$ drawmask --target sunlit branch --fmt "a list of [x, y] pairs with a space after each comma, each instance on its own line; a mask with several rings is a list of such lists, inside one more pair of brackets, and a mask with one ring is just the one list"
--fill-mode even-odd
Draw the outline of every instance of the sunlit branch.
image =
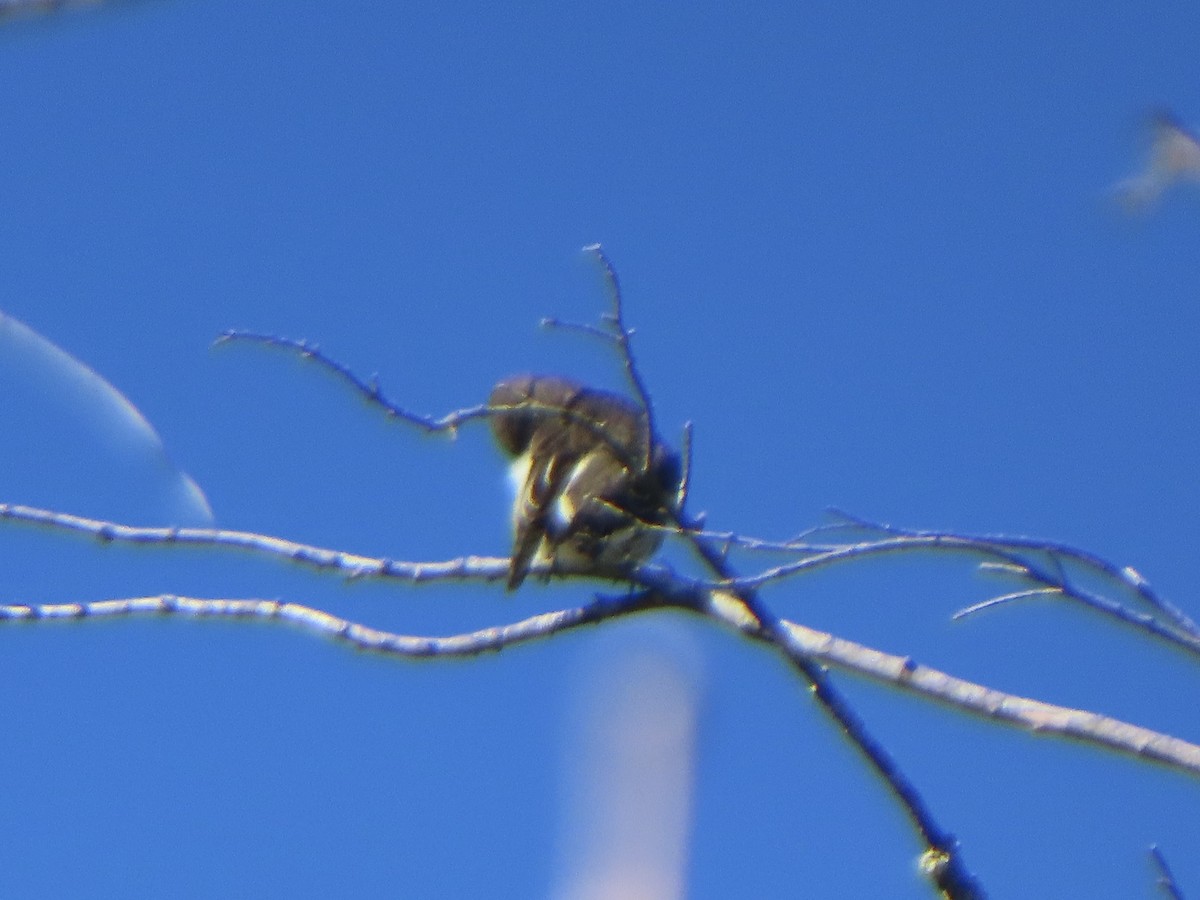
[[266, 599], [207, 599], [167, 595], [90, 602], [41, 605], [0, 605], [0, 620], [17, 621], [105, 619], [152, 615], [160, 615], [187, 618], [234, 618], [291, 624], [318, 636], [344, 641], [360, 649], [400, 657], [464, 657], [513, 646], [615, 615], [634, 613], [640, 608], [636, 598], [625, 598], [620, 608], [610, 609], [610, 604], [602, 600], [586, 606], [546, 613], [509, 624], [446, 637], [405, 635], [373, 628], [331, 614], [312, 606]]
[[897, 536], [917, 538], [948, 539], [980, 549], [990, 547], [1041, 552], [1061, 560], [1073, 560], [1120, 583], [1146, 604], [1163, 615], [1179, 629], [1200, 639], [1200, 626], [1180, 609], [1157, 593], [1140, 573], [1131, 566], [1120, 566], [1086, 550], [1064, 543], [1029, 537], [1001, 535], [957, 535], [947, 532], [910, 529], [869, 521], [838, 510], [831, 511], [854, 528]]
[[[982, 567], [1029, 581], [1046, 589], [1044, 596], [1056, 595], [1071, 599], [1196, 655], [1200, 655], [1200, 633], [1188, 617], [1157, 595], [1133, 567], [1120, 567], [1070, 545], [1030, 538], [999, 536], [967, 536], [944, 532], [912, 531], [883, 526], [875, 529], [893, 537], [838, 545], [795, 545], [795, 550], [807, 556], [762, 571], [755, 575], [728, 580], [726, 587], [760, 588], [819, 568], [869, 556], [890, 553], [935, 550], [952, 551], [991, 557]], [[1073, 583], [1063, 568], [1064, 560], [1074, 562], [1121, 586], [1170, 618], [1167, 622]], [[739, 541], [734, 537], [736, 545], [785, 552], [789, 545], [769, 542]], [[957, 618], [998, 604], [990, 600], [954, 614]], [[1041, 553], [1050, 563], [1050, 569], [1030, 559], [1030, 553]]]
[[[643, 566], [628, 578], [646, 589], [639, 594], [539, 616], [495, 628], [443, 638], [398, 635], [354, 623], [310, 607], [274, 601], [193, 600], [166, 597], [38, 607], [18, 606], [0, 607], [0, 617], [19, 619], [84, 618], [152, 613], [199, 616], [229, 616], [291, 622], [313, 632], [343, 639], [363, 648], [400, 656], [463, 655], [498, 649], [583, 624], [656, 607], [680, 607], [699, 612], [777, 648], [805, 676], [822, 706], [855, 741], [913, 816], [926, 840], [930, 874], [949, 896], [968, 897], [979, 890], [962, 865], [954, 839], [936, 826], [918, 795], [830, 684], [822, 666], [832, 665], [977, 714], [1039, 733], [1068, 736], [1200, 774], [1200, 750], [1185, 742], [1094, 714], [1014, 697], [773, 616], [751, 591], [730, 580], [716, 584], [690, 580], [661, 567]], [[235, 547], [354, 577], [388, 577], [416, 581], [447, 579], [492, 581], [507, 576], [508, 559], [472, 557], [440, 563], [398, 562], [319, 548], [252, 533], [204, 529], [139, 528], [14, 505], [0, 505], [0, 517], [89, 534], [100, 540], [153, 544], [186, 544]], [[707, 560], [721, 573], [727, 569], [722, 555], [698, 539]], [[938, 539], [891, 538], [874, 544], [894, 548]], [[1021, 563], [999, 564], [1009, 574], [1028, 571]], [[842, 554], [862, 553], [861, 547], [849, 547]]]
[[788, 621], [788, 632], [798, 649], [826, 662], [954, 706], [999, 722], [1016, 725], [1039, 735], [1050, 734], [1082, 740], [1128, 755], [1160, 762], [1200, 777], [1200, 745], [1084, 710], [1072, 709], [1000, 692], [915, 663], [911, 659], [892, 656]]
[[318, 547], [258, 533], [219, 529], [160, 527], [137, 527], [14, 504], [0, 504], [0, 518], [86, 534], [102, 541], [152, 545], [182, 545], [230, 548], [259, 554], [321, 570], [334, 571], [350, 579], [389, 578], [415, 582], [438, 580], [501, 580], [507, 577], [510, 562], [508, 558], [470, 556], [442, 562], [405, 562], [387, 558], [366, 556]]
[[[1041, 542], [894, 529], [846, 516], [836, 529], [811, 529], [802, 540], [773, 545], [732, 535], [714, 542], [681, 512], [691, 481], [691, 425], [685, 431], [685, 468], [673, 511], [673, 530], [685, 538], [718, 580], [705, 584], [652, 565], [622, 573], [642, 591], [483, 630], [447, 637], [422, 637], [380, 631], [304, 605], [262, 600], [206, 600], [165, 596], [46, 606], [2, 606], [0, 619], [94, 618], [153, 613], [192, 616], [227, 616], [285, 622], [374, 651], [402, 657], [458, 656], [496, 650], [588, 623], [653, 608], [682, 608], [710, 617], [782, 653], [808, 685], [818, 703], [902, 805], [925, 844], [921, 870], [947, 898], [979, 898], [984, 892], [964, 865], [956, 839], [937, 824], [920, 794], [829, 678], [825, 666], [832, 665], [1014, 726], [1081, 739], [1200, 774], [1200, 747], [1091, 713], [1004, 694], [777, 617], [758, 597], [757, 589], [814, 568], [879, 553], [932, 548], [968, 551], [984, 557], [988, 566], [1036, 585], [979, 603], [962, 614], [1035, 596], [1065, 595], [1104, 609], [1105, 602], [1128, 616], [1132, 611], [1071, 584], [1064, 559], [1117, 580], [1174, 624], [1169, 626], [1144, 616], [1177, 641], [1200, 643], [1194, 623], [1159, 598], [1139, 574], [1072, 548]], [[0, 517], [88, 533], [104, 541], [237, 547], [357, 578], [386, 577], [418, 581], [436, 578], [492, 580], [506, 577], [510, 560], [472, 557], [440, 563], [401, 562], [343, 553], [250, 533], [215, 529], [137, 528], [41, 510], [4, 505]], [[318, 364], [390, 416], [429, 432], [454, 432], [461, 424], [516, 410], [541, 413], [539, 404], [467, 407], [438, 418], [413, 413], [384, 396], [377, 377], [363, 379], [307, 342], [251, 332], [228, 331], [217, 342], [245, 341], [279, 347]], [[652, 404], [631, 350], [632, 330], [625, 324], [620, 284], [612, 264], [598, 243], [585, 248], [602, 266], [614, 307], [599, 326], [546, 322], [614, 343], [642, 411], [645, 430], [644, 459], [630, 461], [600, 426], [585, 417], [580, 421], [612, 445], [628, 468], [649, 472], [653, 458], [655, 433]], [[726, 557], [733, 546], [780, 551], [800, 557], [749, 578], [738, 578]], [[816, 545], [810, 538], [839, 528], [883, 535], [883, 539]], [[546, 416], [571, 416], [562, 408], [544, 407]], [[593, 571], [576, 573], [593, 579], [604, 575]]]
[[[495, 581], [508, 576], [509, 558], [472, 556], [434, 562], [411, 562], [334, 550], [257, 533], [223, 529], [164, 527], [138, 527], [15, 504], [0, 504], [0, 518], [86, 534], [106, 542], [230, 548], [282, 559], [319, 570], [334, 571], [350, 579], [384, 578], [416, 582], [478, 580]], [[1068, 583], [1050, 583], [1018, 555], [1011, 554], [1011, 562], [985, 564], [981, 567], [1044, 585], [991, 598], [954, 613], [957, 619], [1015, 600], [1041, 596], [1066, 596], [1200, 656], [1200, 640], [1179, 632], [1150, 616]], [[1001, 555], [1004, 551], [977, 539], [959, 539], [946, 535], [927, 535], [858, 543], [820, 552], [750, 577], [707, 583], [708, 588], [756, 588], [814, 569], [870, 555], [941, 548]], [[689, 529], [686, 534], [720, 542], [738, 536]], [[536, 563], [529, 570], [533, 576], [570, 575], [568, 570], [555, 571]], [[637, 572], [620, 574], [638, 584], [646, 583], [641, 575], [653, 572], [653, 567], [644, 567]]]
[[[976, 900], [985, 896], [985, 892], [963, 860], [957, 839], [939, 825], [921, 795], [884, 746], [868, 731], [864, 722], [829, 678], [819, 658], [790, 639], [789, 623], [777, 617], [761, 601], [753, 587], [722, 588], [709, 595], [720, 602], [709, 604], [713, 612], [724, 610], [734, 617], [726, 622], [783, 652], [791, 665], [808, 686], [819, 707], [853, 746], [902, 807], [925, 845], [922, 871], [943, 896], [955, 900]], [[735, 574], [728, 561], [726, 551], [686, 529], [686, 523], [677, 514], [676, 521], [692, 548], [713, 574], [727, 582], [735, 581]]]
[[[308, 605], [264, 599], [209, 599], [164, 595], [77, 603], [0, 605], [0, 622], [82, 621], [156, 615], [188, 619], [230, 618], [292, 625], [316, 636], [343, 641], [359, 649], [402, 658], [451, 658], [501, 650], [579, 627], [648, 610], [673, 608], [703, 615], [759, 640], [766, 639], [740, 600], [727, 592], [705, 591], [696, 586], [681, 591], [666, 574], [660, 579], [666, 590], [653, 589], [598, 599], [589, 604], [544, 613], [506, 624], [448, 636], [405, 635], [363, 625]], [[1035, 733], [1076, 739], [1135, 758], [1150, 759], [1200, 778], [1200, 746], [1116, 719], [1007, 694], [874, 649], [786, 620], [778, 620], [784, 640], [775, 647], [788, 656], [835, 667], [998, 722]]]
[[[1182, 757], [1176, 760], [1153, 749], [1164, 742], [1151, 732], [1124, 725], [1118, 727], [1093, 714], [1071, 711], [1097, 725], [1082, 730], [1076, 720], [1070, 727], [1058, 725], [1046, 711], [1058, 709], [973, 685], [924, 667], [912, 666], [908, 661], [783, 620], [776, 620], [785, 639], [777, 642], [795, 660], [808, 658], [891, 683], [970, 711], [1013, 722], [1040, 733], [1068, 734], [1200, 772], [1200, 759], [1194, 765]], [[80, 532], [101, 540], [148, 544], [187, 544], [248, 550], [319, 569], [339, 572], [351, 578], [384, 577], [408, 581], [457, 580], [499, 581], [508, 575], [508, 558], [468, 557], [442, 562], [404, 562], [345, 553], [253, 533], [207, 529], [140, 528], [15, 505], [0, 504], [0, 518]], [[143, 598], [137, 601], [103, 601], [98, 604], [66, 604], [50, 607], [0, 606], [0, 616], [11, 618], [65, 618], [128, 615], [147, 612], [190, 613], [196, 615], [233, 615], [298, 620], [311, 629], [340, 634], [341, 621], [320, 611], [305, 612], [306, 607], [272, 601], [197, 601], [193, 604]], [[688, 606], [765, 640], [757, 619], [725, 588], [685, 579], [662, 568], [647, 566], [630, 575], [631, 579], [672, 602], [637, 602], [637, 611], [656, 605]], [[532, 621], [557, 624], [575, 622], [575, 613], [539, 618], [489, 631], [503, 645], [507, 634], [542, 636]], [[589, 621], [634, 611], [628, 604], [604, 601], [608, 606], [592, 606]], [[429, 639], [415, 638], [395, 646], [412, 648]], [[1133, 736], [1122, 743], [1108, 738], [1107, 732]], [[375, 630], [360, 626], [348, 634], [376, 634]], [[690, 595], [706, 597], [703, 603], [678, 599]], [[457, 646], [478, 646], [459, 635]], [[1022, 711], [1042, 711], [1033, 716]]]
[[694, 430], [692, 422], [684, 422], [680, 454], [681, 462], [681, 477], [674, 504], [674, 508], [680, 511], [684, 509], [690, 489], [692, 473], [693, 451], [693, 438]]
[[[1031, 564], [1015, 567], [1006, 565], [1001, 572], [1042, 586], [1046, 596], [1058, 595], [1081, 603], [1094, 610], [1140, 630], [1150, 636], [1171, 644], [1196, 656], [1200, 656], [1200, 636], [1188, 631], [1182, 631], [1150, 614], [1141, 612], [1103, 595], [1086, 589], [1065, 578], [1057, 579], [1048, 576], [1044, 571]], [[977, 611], [981, 604], [955, 612], [954, 618], [960, 618]]]
[[1035, 588], [1012, 592], [987, 599], [955, 612], [951, 618], [956, 620], [964, 618], [992, 607], [1021, 600], [1050, 596], [1062, 596], [1062, 588], [1050, 587], [1048, 588]]

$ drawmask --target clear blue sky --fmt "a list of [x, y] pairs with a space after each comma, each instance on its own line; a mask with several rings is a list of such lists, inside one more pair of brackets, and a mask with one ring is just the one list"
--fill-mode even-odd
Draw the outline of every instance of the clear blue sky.
[[[208, 345], [231, 325], [312, 339], [422, 412], [480, 403], [499, 376], [532, 369], [620, 386], [618, 366], [595, 345], [535, 328], [544, 314], [586, 321], [606, 308], [601, 283], [577, 249], [601, 240], [616, 263], [664, 432], [696, 422], [695, 504], [716, 527], [781, 538], [821, 521], [828, 505], [908, 526], [1027, 533], [1069, 541], [1138, 568], [1167, 596], [1200, 615], [1197, 257], [1200, 192], [1173, 194], [1144, 221], [1121, 219], [1105, 192], [1141, 163], [1141, 116], [1159, 103], [1200, 125], [1200, 11], [1192, 4], [1093, 4], [1084, 12], [1027, 3], [984, 9], [943, 2], [888, 10], [841, 4], [635, 4], [253, 3], [161, 0], [7, 24], [0, 31], [3, 163], [0, 167], [0, 308], [75, 355], [122, 390], [161, 434], [171, 458], [204, 488], [220, 525], [410, 560], [508, 552], [504, 464], [480, 428], [449, 444], [390, 425], [331, 382], [281, 354]], [[887, 798], [777, 660], [701, 622], [666, 616], [608, 626], [465, 663], [395, 664], [280, 628], [172, 621], [4, 627], [0, 894], [17, 897], [294, 896], [547, 897], [560, 876], [577, 697], [628, 645], [657, 647], [698, 673], [700, 698], [688, 896], [926, 897], [914, 839]], [[837, 679], [919, 788], [994, 897], [1153, 897], [1146, 846], [1161, 843], [1186, 890], [1200, 894], [1200, 784], [1172, 772], [979, 722], [843, 676]], [[890, 560], [778, 587], [765, 597], [786, 616], [990, 685], [1200, 739], [1197, 665], [1071, 607], [1031, 603], [951, 624], [951, 612], [996, 590], [964, 561]], [[507, 621], [586, 598], [583, 587], [419, 589], [340, 582], [239, 555], [124, 548], [7, 526], [0, 533], [0, 602], [51, 602], [158, 593], [293, 599], [406, 633], [444, 633]], [[136, 454], [54, 388], [4, 367], [0, 498], [161, 525], [179, 514], [162, 462]]]

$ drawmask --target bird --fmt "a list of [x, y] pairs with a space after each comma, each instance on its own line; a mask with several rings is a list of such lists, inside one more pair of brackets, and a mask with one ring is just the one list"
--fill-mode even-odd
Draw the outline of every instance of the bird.
[[515, 489], [512, 517], [514, 540], [507, 585], [510, 592], [520, 586], [535, 563], [562, 571], [620, 576], [651, 557], [661, 545], [666, 530], [675, 519], [682, 476], [681, 458], [650, 434], [647, 414], [626, 398], [558, 376], [518, 375], [499, 381], [488, 397], [493, 435], [500, 448], [513, 459], [509, 475]]
[[1150, 116], [1151, 140], [1150, 155], [1144, 170], [1119, 182], [1114, 189], [1116, 197], [1129, 213], [1147, 212], [1168, 189], [1181, 182], [1200, 181], [1200, 138], [1185, 127], [1173, 113], [1159, 109]]

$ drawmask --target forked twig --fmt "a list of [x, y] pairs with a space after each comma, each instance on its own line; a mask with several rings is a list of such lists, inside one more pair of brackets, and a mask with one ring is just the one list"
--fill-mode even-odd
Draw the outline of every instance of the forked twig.
[[[920, 795], [881, 744], [870, 735], [862, 721], [827, 677], [822, 667], [802, 652], [787, 654], [789, 661], [809, 685], [820, 706], [852, 743], [898, 799], [921, 834], [927, 848], [925, 873], [947, 897], [970, 898], [983, 896], [983, 891], [963, 864], [954, 837], [937, 825]], [[696, 534], [693, 523], [685, 519], [680, 504], [671, 511], [675, 531], [682, 534], [711, 571], [729, 584], [725, 588], [755, 621], [755, 636], [781, 649], [787, 645], [786, 633], [780, 621], [758, 598], [753, 588], [732, 584], [735, 576], [724, 552]], [[644, 410], [646, 430], [644, 471], [650, 471], [655, 430], [651, 399], [634, 359], [630, 342], [631, 332], [624, 320], [622, 293], [616, 270], [599, 243], [583, 248], [593, 254], [602, 267], [613, 302], [613, 314], [605, 320], [610, 323], [626, 374]]]
[[985, 897], [985, 892], [963, 862], [957, 839], [937, 823], [924, 800], [885, 747], [871, 735], [862, 720], [827, 676], [825, 669], [809, 651], [793, 644], [794, 626], [777, 617], [760, 601], [754, 588], [740, 585], [723, 551], [692, 532], [685, 532], [687, 539], [712, 572], [728, 585], [724, 589], [754, 621], [748, 633], [784, 651], [787, 659], [808, 685], [820, 708], [826, 713], [898, 800], [921, 837], [926, 849], [922, 855], [922, 870], [945, 897], [962, 900]]
[[440, 417], [416, 414], [391, 400], [383, 393], [377, 375], [364, 380], [347, 366], [328, 356], [314, 343], [301, 339], [293, 339], [277, 335], [234, 329], [222, 333], [214, 342], [214, 346], [235, 342], [245, 342], [280, 348], [294, 352], [328, 371], [347, 383], [367, 402], [382, 408], [387, 416], [402, 420], [428, 433], [445, 432], [455, 433], [458, 427], [469, 421], [490, 417], [500, 411], [484, 404], [459, 409]]
[[[1130, 566], [1121, 567], [1071, 545], [1031, 538], [999, 535], [978, 536], [881, 526], [848, 516], [846, 522], [808, 529], [794, 542], [774, 542], [726, 535], [729, 544], [754, 550], [781, 552], [794, 551], [800, 558], [727, 582], [730, 587], [760, 588], [819, 568], [878, 554], [935, 550], [964, 553], [985, 557], [979, 569], [1015, 577], [1041, 587], [1014, 596], [1006, 595], [961, 610], [953, 615], [957, 619], [1023, 596], [1063, 596], [1200, 657], [1200, 632], [1186, 615], [1157, 594], [1140, 574]], [[1073, 563], [1121, 586], [1165, 617], [1166, 621], [1079, 585], [1067, 576], [1064, 562]], [[812, 543], [808, 537], [849, 528], [885, 534], [884, 538], [847, 542]], [[1030, 554], [1039, 554], [1049, 561], [1049, 567], [1038, 563]]]
[[[752, 635], [782, 651], [810, 687], [820, 706], [854, 745], [903, 806], [926, 844], [926, 873], [945, 896], [962, 900], [983, 896], [982, 890], [962, 862], [955, 838], [937, 825], [920, 795], [881, 744], [874, 739], [840, 692], [835, 688], [820, 665], [789, 641], [788, 633], [782, 622], [761, 603], [752, 587], [725, 585], [724, 590], [755, 622]], [[499, 411], [485, 406], [452, 413], [440, 419], [417, 415], [384, 398], [376, 377], [365, 382], [345, 366], [323, 355], [314, 344], [249, 332], [228, 331], [218, 341], [247, 340], [293, 350], [325, 367], [357, 390], [367, 400], [384, 408], [391, 415], [430, 432], [451, 429], [469, 418], [481, 418]], [[624, 322], [623, 303], [616, 271], [598, 243], [583, 249], [593, 254], [603, 268], [613, 302], [613, 314], [607, 318], [626, 373], [642, 406], [645, 428], [644, 457], [638, 470], [649, 471], [653, 457], [655, 430], [651, 402], [631, 352], [630, 331]], [[732, 583], [733, 573], [723, 552], [688, 530], [691, 524], [685, 521], [680, 509], [671, 510], [675, 525], [687, 538], [706, 565], [720, 578]]]
[[605, 442], [623, 463], [633, 469], [642, 462], [631, 458], [626, 447], [585, 412], [524, 400], [516, 405], [497, 405], [481, 404], [456, 409], [440, 417], [419, 414], [400, 405], [385, 395], [376, 376], [366, 379], [361, 378], [350, 367], [327, 355], [313, 342], [271, 334], [232, 329], [224, 332], [214, 341], [214, 346], [232, 342], [248, 342], [281, 349], [295, 353], [303, 359], [314, 363], [350, 386], [366, 402], [382, 409], [387, 417], [407, 423], [428, 434], [447, 432], [453, 437], [462, 425], [475, 421], [484, 420], [519, 409], [523, 412], [568, 419], [592, 432], [598, 440]]
[[608, 287], [613, 306], [612, 314], [601, 319], [608, 324], [619, 351], [623, 368], [644, 415], [645, 432], [644, 459], [639, 471], [648, 472], [652, 466], [654, 437], [657, 433], [652, 401], [633, 356], [631, 341], [633, 332], [625, 323], [622, 292], [615, 268], [599, 243], [584, 246], [583, 251], [592, 255], [600, 265]]
[[643, 439], [644, 456], [634, 471], [647, 472], [652, 464], [656, 427], [651, 398], [642, 378], [632, 352], [631, 340], [633, 332], [625, 323], [620, 282], [614, 267], [600, 244], [596, 243], [583, 247], [583, 252], [591, 254], [601, 267], [612, 303], [613, 311], [601, 317], [602, 325], [566, 321], [551, 317], [543, 318], [540, 323], [542, 327], [574, 332], [598, 339], [616, 348], [626, 375], [640, 408], [644, 430]]
[[[995, 548], [999, 551], [1029, 551], [1046, 553], [1060, 565], [1064, 559], [1074, 561], [1124, 586], [1149, 607], [1164, 616], [1170, 625], [1200, 641], [1200, 626], [1179, 608], [1158, 594], [1144, 577], [1133, 567], [1116, 565], [1093, 553], [1065, 543], [1020, 536], [998, 535], [960, 535], [930, 530], [907, 529], [887, 524], [874, 522], [834, 509], [832, 513], [854, 528], [901, 537], [954, 541], [963, 546], [971, 545], [976, 548]], [[835, 523], [834, 528], [843, 527]]]
[[[44, 606], [0, 605], [0, 618], [22, 620], [103, 617], [149, 613], [195, 616], [234, 616], [296, 623], [311, 631], [344, 640], [362, 648], [400, 656], [455, 656], [498, 649], [607, 618], [655, 608], [680, 608], [703, 614], [768, 645], [785, 656], [810, 687], [821, 708], [850, 740], [903, 806], [926, 845], [921, 867], [946, 897], [982, 897], [981, 888], [963, 864], [955, 839], [938, 825], [916, 789], [831, 682], [824, 666], [833, 665], [996, 719], [1040, 732], [1073, 736], [1200, 774], [1200, 747], [1115, 720], [1000, 693], [782, 619], [759, 599], [757, 589], [808, 569], [878, 553], [929, 548], [960, 550], [985, 555], [987, 567], [1034, 583], [1034, 587], [1011, 592], [965, 610], [962, 615], [1028, 597], [1056, 594], [1094, 602], [1087, 591], [1070, 583], [1066, 560], [1116, 579], [1171, 621], [1158, 627], [1179, 637], [1197, 633], [1191, 620], [1161, 600], [1132, 568], [1120, 569], [1076, 548], [1025, 539], [974, 537], [896, 529], [844, 516], [839, 528], [865, 529], [884, 536], [870, 541], [815, 543], [810, 539], [834, 529], [814, 528], [791, 542], [767, 542], [701, 531], [697, 521], [685, 521], [682, 511], [691, 483], [691, 423], [684, 428], [682, 477], [674, 505], [672, 530], [681, 533], [719, 580], [703, 583], [648, 564], [627, 575], [639, 592], [488, 629], [443, 638], [402, 635], [370, 628], [304, 605], [263, 600], [207, 600], [166, 596]], [[472, 557], [440, 563], [412, 563], [347, 554], [250, 533], [210, 529], [141, 529], [29, 508], [0, 505], [0, 517], [89, 533], [101, 540], [238, 547], [357, 578], [384, 577], [411, 580], [497, 580], [507, 575], [508, 559]], [[308, 342], [243, 331], [229, 331], [217, 341], [248, 341], [287, 349], [317, 363], [389, 415], [428, 432], [454, 431], [462, 424], [507, 412], [515, 407], [472, 406], [438, 418], [416, 414], [385, 397], [376, 377], [364, 380]], [[613, 302], [613, 313], [603, 318], [606, 327], [547, 322], [613, 343], [621, 354], [623, 367], [641, 406], [646, 432], [645, 459], [624, 461], [647, 472], [654, 455], [655, 431], [651, 401], [634, 359], [617, 274], [599, 244], [585, 248], [602, 265]], [[803, 557], [748, 578], [737, 578], [726, 555], [730, 546], [781, 551]], [[623, 452], [607, 434], [585, 418], [619, 452]], [[564, 415], [562, 408], [546, 407], [546, 415]], [[537, 405], [521, 404], [536, 413]]]

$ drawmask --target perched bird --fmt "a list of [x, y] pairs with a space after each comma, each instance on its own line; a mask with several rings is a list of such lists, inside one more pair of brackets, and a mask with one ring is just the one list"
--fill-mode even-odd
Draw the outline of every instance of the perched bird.
[[1145, 212], [1155, 204], [1163, 193], [1177, 183], [1187, 181], [1200, 182], [1200, 139], [1190, 131], [1170, 112], [1161, 110], [1152, 114], [1150, 123], [1152, 134], [1150, 155], [1144, 170], [1118, 183], [1114, 190], [1117, 198], [1129, 213]]
[[508, 584], [509, 591], [520, 585], [534, 562], [564, 570], [617, 575], [649, 558], [663, 542], [663, 527], [672, 521], [682, 475], [680, 459], [649, 433], [645, 414], [625, 398], [558, 377], [522, 375], [503, 380], [491, 391], [489, 405], [500, 410], [491, 419], [494, 437], [502, 449], [514, 459], [510, 472], [516, 491], [513, 512], [514, 544]]

